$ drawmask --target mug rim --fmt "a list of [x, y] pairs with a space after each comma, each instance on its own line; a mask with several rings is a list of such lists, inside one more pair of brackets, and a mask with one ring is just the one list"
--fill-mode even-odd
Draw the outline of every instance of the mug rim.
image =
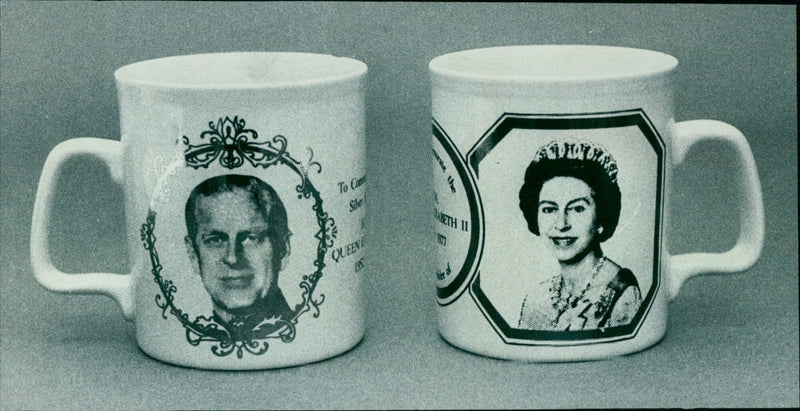
[[367, 72], [367, 64], [353, 58], [314, 53], [274, 51], [249, 51], [247, 52], [228, 52], [204, 53], [167, 56], [140, 61], [122, 66], [113, 71], [117, 84], [166, 89], [193, 90], [278, 89], [317, 87], [347, 82], [363, 77]]
[[[567, 83], [606, 83], [610, 81], [625, 81], [656, 77], [673, 71], [678, 65], [678, 59], [665, 53], [651, 50], [617, 46], [567, 44], [565, 45], [519, 45], [479, 48], [458, 51], [437, 56], [431, 60], [428, 67], [432, 80], [487, 84], [494, 83], [562, 84]], [[512, 64], [501, 64], [504, 58], [513, 58]]]

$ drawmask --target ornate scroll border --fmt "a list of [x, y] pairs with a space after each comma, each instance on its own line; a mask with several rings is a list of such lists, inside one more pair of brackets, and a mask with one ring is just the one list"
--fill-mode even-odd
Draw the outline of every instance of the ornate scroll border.
[[326, 265], [324, 261], [328, 249], [332, 247], [337, 234], [335, 222], [323, 208], [323, 201], [319, 192], [308, 178], [308, 169], [316, 168], [317, 174], [322, 172], [321, 164], [313, 160], [313, 152], [310, 148], [310, 157], [305, 165], [291, 157], [286, 150], [287, 139], [280, 135], [273, 137], [272, 142], [257, 143], [252, 142], [259, 137], [254, 130], [245, 129], [244, 119], [226, 117], [215, 123], [209, 122], [210, 131], [201, 133], [201, 140], [208, 139], [206, 144], [191, 145], [188, 137], [183, 136], [183, 143], [187, 147], [184, 153], [186, 166], [196, 169], [207, 168], [217, 158], [223, 167], [230, 169], [242, 166], [246, 161], [254, 167], [267, 168], [274, 165], [287, 166], [299, 176], [301, 180], [296, 189], [298, 199], [309, 199], [313, 201], [312, 207], [319, 227], [315, 237], [318, 241], [314, 271], [303, 276], [299, 286], [302, 290], [302, 302], [295, 307], [291, 319], [267, 318], [250, 330], [240, 327], [234, 333], [222, 326], [209, 317], [198, 316], [191, 320], [189, 315], [175, 305], [174, 300], [178, 288], [173, 281], [162, 278], [163, 268], [156, 249], [155, 222], [157, 213], [150, 207], [145, 223], [141, 227], [141, 240], [150, 257], [151, 272], [160, 291], [155, 297], [155, 302], [162, 311], [162, 318], [167, 319], [168, 313], [178, 319], [186, 330], [187, 341], [195, 347], [205, 342], [214, 344], [211, 348], [212, 353], [218, 356], [228, 356], [235, 351], [238, 359], [242, 359], [245, 351], [256, 356], [268, 352], [270, 339], [279, 339], [286, 344], [293, 341], [296, 335], [296, 325], [300, 316], [312, 310], [312, 316], [317, 319], [320, 314], [319, 306], [324, 302], [325, 295], [314, 296], [314, 292]]

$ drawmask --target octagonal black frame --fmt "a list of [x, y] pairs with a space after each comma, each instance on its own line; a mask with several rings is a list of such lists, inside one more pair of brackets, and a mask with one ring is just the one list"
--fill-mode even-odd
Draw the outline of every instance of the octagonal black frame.
[[479, 165], [482, 159], [514, 129], [570, 130], [602, 129], [635, 126], [640, 130], [656, 154], [658, 162], [657, 169], [653, 263], [653, 277], [651, 287], [645, 295], [639, 310], [628, 325], [588, 330], [562, 331], [550, 331], [519, 329], [510, 325], [494, 306], [481, 287], [479, 267], [468, 288], [473, 299], [500, 337], [508, 344], [527, 345], [584, 345], [629, 339], [635, 336], [652, 305], [655, 296], [660, 286], [660, 259], [664, 187], [665, 149], [663, 140], [652, 123], [642, 109], [622, 111], [578, 114], [534, 114], [504, 113], [487, 131], [467, 154], [468, 165], [472, 170], [476, 179], [479, 180]]

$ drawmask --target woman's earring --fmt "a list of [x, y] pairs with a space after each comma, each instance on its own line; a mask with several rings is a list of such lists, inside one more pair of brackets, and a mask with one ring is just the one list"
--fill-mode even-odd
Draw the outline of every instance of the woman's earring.
[[603, 227], [601, 226], [599, 227], [598, 227], [596, 231], [599, 236], [600, 233], [601, 235], [603, 231]]

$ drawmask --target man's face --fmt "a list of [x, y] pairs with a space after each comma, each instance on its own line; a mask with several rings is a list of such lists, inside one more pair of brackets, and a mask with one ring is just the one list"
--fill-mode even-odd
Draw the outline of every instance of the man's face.
[[197, 232], [195, 240], [199, 269], [205, 287], [217, 305], [221, 305], [224, 309], [233, 310], [250, 306], [258, 299], [265, 297], [273, 279], [273, 252], [271, 242], [267, 235], [267, 224], [265, 216], [260, 213], [253, 202], [252, 195], [243, 190], [236, 189], [230, 192], [221, 192], [208, 197], [198, 196], [196, 206], [196, 218]]

